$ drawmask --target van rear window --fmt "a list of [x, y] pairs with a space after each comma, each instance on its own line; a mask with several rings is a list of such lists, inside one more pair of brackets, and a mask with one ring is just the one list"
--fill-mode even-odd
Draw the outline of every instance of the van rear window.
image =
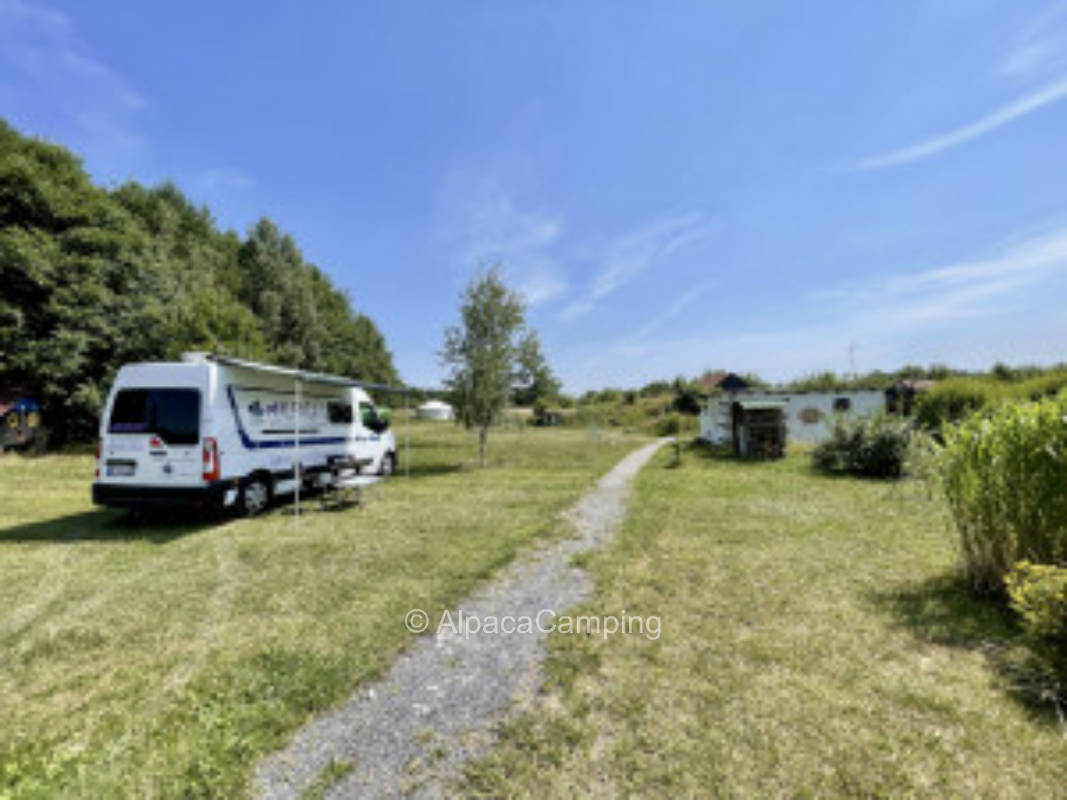
[[168, 389], [139, 388], [121, 390], [116, 394], [107, 431], [113, 434], [155, 434], [168, 444], [185, 445], [197, 444], [199, 440], [200, 394], [196, 389]]

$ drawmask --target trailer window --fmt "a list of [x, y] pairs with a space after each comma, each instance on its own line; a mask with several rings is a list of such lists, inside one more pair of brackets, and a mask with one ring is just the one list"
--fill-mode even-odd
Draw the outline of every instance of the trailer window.
[[123, 389], [118, 392], [113, 403], [108, 429], [111, 434], [155, 434], [168, 444], [186, 445], [197, 444], [199, 440], [200, 394], [197, 389]]
[[328, 419], [331, 424], [351, 424], [353, 420], [353, 410], [351, 404], [336, 402], [328, 402], [327, 407]]

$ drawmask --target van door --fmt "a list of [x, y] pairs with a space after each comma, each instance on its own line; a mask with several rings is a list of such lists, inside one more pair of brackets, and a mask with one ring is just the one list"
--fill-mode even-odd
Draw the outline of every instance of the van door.
[[378, 415], [372, 403], [368, 399], [356, 400], [356, 410], [355, 419], [357, 427], [357, 441], [356, 456], [364, 468], [372, 464], [378, 463], [382, 448], [380, 432], [377, 427]]
[[118, 390], [112, 402], [101, 459], [101, 480], [107, 482], [147, 485], [188, 485], [200, 482], [202, 471], [200, 440], [201, 394], [196, 388], [166, 388], [126, 387]]

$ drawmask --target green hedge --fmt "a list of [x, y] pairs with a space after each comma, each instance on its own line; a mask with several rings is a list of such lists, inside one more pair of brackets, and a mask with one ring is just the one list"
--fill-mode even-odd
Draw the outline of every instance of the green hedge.
[[939, 382], [928, 391], [919, 395], [916, 402], [916, 418], [919, 424], [931, 431], [938, 431], [947, 422], [959, 422], [979, 410], [995, 408], [1005, 403], [1027, 401], [1035, 401], [1047, 396], [1054, 396], [1067, 385], [1067, 369], [1055, 369], [1020, 380], [1002, 380], [992, 376], [984, 377], [964, 377], [952, 378]]

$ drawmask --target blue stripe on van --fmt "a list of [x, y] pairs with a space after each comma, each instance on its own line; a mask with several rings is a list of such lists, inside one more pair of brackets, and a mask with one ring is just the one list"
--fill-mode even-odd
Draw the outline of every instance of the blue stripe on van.
[[[227, 393], [234, 416], [236, 426], [243, 446], [248, 449], [287, 448], [296, 447], [296, 439], [286, 440], [253, 440], [244, 429], [237, 406], [232, 387], [227, 385]], [[300, 438], [300, 446], [310, 445], [308, 446], [347, 443], [347, 437], [322, 437]]]

